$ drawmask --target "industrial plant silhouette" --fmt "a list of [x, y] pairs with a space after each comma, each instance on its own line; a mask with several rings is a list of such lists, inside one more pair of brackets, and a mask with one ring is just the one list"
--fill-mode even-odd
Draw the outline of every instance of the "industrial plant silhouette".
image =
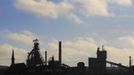
[[[132, 60], [130, 55], [129, 60], [129, 66], [125, 66], [121, 64], [116, 63], [109, 61], [107, 61], [107, 52], [104, 48], [104, 46], [102, 46], [102, 49], [98, 48], [97, 49], [97, 57], [95, 58], [91, 58], [93, 57], [88, 58], [88, 66], [85, 66], [84, 62], [78, 62], [76, 67], [70, 67], [69, 65], [62, 63], [62, 44], [60, 40], [59, 43], [59, 49], [58, 60], [55, 60], [53, 55], [51, 58], [52, 59], [48, 61], [47, 58], [47, 51], [45, 51], [45, 61], [43, 58], [40, 53], [39, 42], [38, 38], [37, 40], [36, 38], [34, 41], [33, 39], [34, 45], [34, 46], [31, 52], [29, 52], [26, 60], [26, 64], [24, 63], [15, 63], [15, 57], [14, 50], [12, 50], [11, 65], [8, 67], [4, 68], [0, 68], [0, 75], [134, 75], [134, 66], [132, 66]], [[110, 67], [106, 66], [106, 64], [110, 64]]]

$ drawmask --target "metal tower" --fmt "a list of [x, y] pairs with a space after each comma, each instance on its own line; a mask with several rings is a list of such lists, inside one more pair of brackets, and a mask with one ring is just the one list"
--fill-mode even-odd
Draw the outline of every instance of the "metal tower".
[[29, 53], [28, 54], [27, 60], [26, 63], [27, 61], [27, 66], [31, 66], [34, 67], [38, 66], [42, 66], [44, 61], [39, 51], [40, 50], [39, 47], [39, 41], [40, 40], [36, 39], [32, 41], [34, 42], [34, 46], [31, 52]]

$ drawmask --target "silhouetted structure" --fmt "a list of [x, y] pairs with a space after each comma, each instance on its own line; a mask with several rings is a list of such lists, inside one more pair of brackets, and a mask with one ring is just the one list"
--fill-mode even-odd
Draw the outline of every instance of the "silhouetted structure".
[[47, 51], [45, 51], [45, 65], [47, 65]]
[[[26, 62], [26, 66], [25, 63], [15, 63], [14, 50], [12, 50], [11, 65], [10, 67], [5, 69], [4, 71], [0, 69], [0, 75], [4, 74], [5, 72], [5, 75], [133, 75], [134, 73], [134, 66], [132, 64], [132, 59], [133, 58], [129, 57], [129, 67], [127, 66], [125, 66], [119, 63], [119, 64], [114, 62], [108, 61], [107, 60], [107, 52], [104, 48], [104, 46], [102, 46], [102, 50], [99, 49], [101, 48], [97, 48], [97, 53], [96, 51], [97, 56], [96, 58], [92, 57], [91, 56], [88, 60], [88, 67], [87, 65], [86, 67], [84, 62], [78, 62], [76, 67], [71, 67], [67, 65], [62, 62], [62, 44], [60, 40], [59, 43], [59, 54], [58, 52], [59, 57], [58, 60], [55, 60], [53, 55], [50, 60], [47, 61], [47, 51], [45, 51], [45, 62], [43, 59], [39, 51], [39, 43], [38, 39], [36, 39], [32, 42], [34, 42], [34, 46], [32, 50], [28, 55]], [[107, 67], [106, 64], [110, 64], [111, 66], [112, 67]], [[115, 66], [117, 67], [114, 67]]]
[[33, 50], [28, 54], [27, 61], [27, 66], [32, 66], [30, 67], [39, 66], [43, 65], [44, 62], [42, 57], [39, 51], [40, 50], [39, 47], [38, 39], [34, 39], [36, 40], [33, 40], [34, 44]]
[[132, 60], [130, 55], [129, 58], [129, 67], [132, 67]]
[[107, 54], [106, 50], [104, 50], [103, 46], [102, 48], [102, 52], [99, 47], [97, 50], [97, 58], [89, 58], [89, 68], [91, 72], [90, 73], [94, 75], [94, 74], [97, 75], [103, 75], [105, 73], [106, 69], [106, 62]]
[[14, 51], [15, 50], [12, 50], [12, 54], [11, 61], [11, 65], [14, 65], [15, 63]]
[[59, 43], [59, 62], [61, 66], [62, 60], [62, 45], [61, 47], [62, 44], [60, 40]]

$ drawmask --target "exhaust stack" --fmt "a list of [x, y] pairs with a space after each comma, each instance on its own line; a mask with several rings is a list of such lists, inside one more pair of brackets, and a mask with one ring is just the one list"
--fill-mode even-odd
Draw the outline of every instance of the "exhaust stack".
[[47, 65], [47, 51], [45, 51], [45, 65]]
[[129, 58], [129, 67], [132, 67], [132, 59], [130, 55]]
[[15, 63], [14, 51], [15, 50], [12, 50], [12, 54], [11, 61], [11, 65], [14, 65]]
[[60, 40], [59, 43], [59, 62], [61, 66], [62, 60], [62, 45], [61, 47], [62, 44]]

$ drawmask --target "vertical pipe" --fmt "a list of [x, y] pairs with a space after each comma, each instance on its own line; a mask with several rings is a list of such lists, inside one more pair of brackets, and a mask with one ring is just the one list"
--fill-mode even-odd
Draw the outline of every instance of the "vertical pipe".
[[62, 51], [61, 44], [62, 44], [60, 40], [59, 43], [59, 62], [61, 66], [62, 60]]
[[129, 57], [129, 67], [133, 66], [132, 65], [132, 60], [130, 55]]
[[45, 65], [47, 65], [47, 51], [45, 51]]
[[12, 54], [11, 61], [11, 65], [14, 65], [15, 63], [14, 51], [15, 50], [12, 50]]

